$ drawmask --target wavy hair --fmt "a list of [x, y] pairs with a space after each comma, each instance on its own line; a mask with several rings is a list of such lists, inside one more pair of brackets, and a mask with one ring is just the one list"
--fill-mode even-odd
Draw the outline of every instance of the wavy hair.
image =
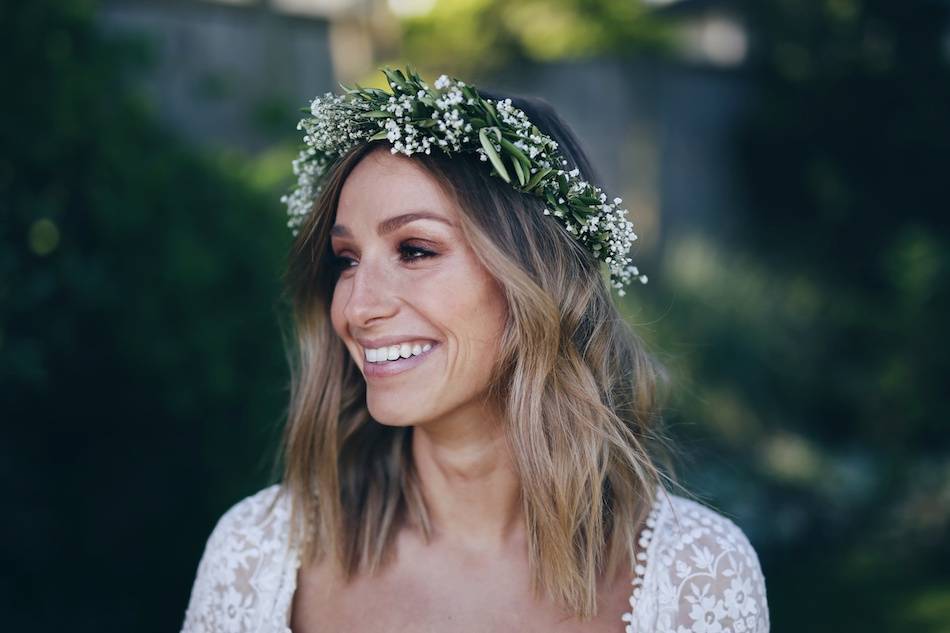
[[[668, 383], [668, 374], [621, 315], [597, 260], [551, 216], [543, 216], [543, 201], [496, 178], [476, 154], [412, 154], [459, 205], [461, 230], [484, 266], [500, 283], [510, 309], [491, 377], [488, 400], [502, 413], [506, 439], [520, 481], [534, 596], [546, 595], [583, 620], [597, 614], [597, 578], [602, 573], [612, 578], [622, 560], [636, 561], [638, 532], [664, 479], [676, 483], [670, 443], [662, 432], [660, 388]], [[290, 248], [284, 286], [292, 311], [290, 403], [275, 469], [283, 470], [281, 493], [291, 495], [293, 535], [305, 563], [333, 555], [348, 580], [362, 571], [374, 572], [391, 560], [395, 536], [403, 525], [415, 526], [430, 540], [431, 526], [411, 452], [412, 427], [395, 428], [376, 423], [366, 407], [364, 378], [331, 324], [330, 311], [335, 275], [330, 262], [330, 233], [343, 183], [356, 164], [375, 148], [389, 144], [384, 140], [360, 144], [340, 158], [330, 171], [322, 192]], [[488, 99], [510, 98], [540, 129], [558, 142], [562, 156], [590, 182], [600, 182], [574, 134], [546, 101], [479, 90]]]

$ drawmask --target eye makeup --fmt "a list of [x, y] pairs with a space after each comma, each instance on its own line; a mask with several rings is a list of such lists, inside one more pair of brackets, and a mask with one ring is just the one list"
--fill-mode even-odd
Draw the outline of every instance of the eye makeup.
[[[400, 243], [398, 247], [401, 262], [411, 265], [417, 261], [432, 258], [438, 256], [437, 252], [419, 245], [420, 240], [407, 240]], [[356, 262], [352, 258], [336, 254], [331, 251], [329, 255], [331, 267], [338, 275], [348, 268], [353, 267], [351, 263]]]

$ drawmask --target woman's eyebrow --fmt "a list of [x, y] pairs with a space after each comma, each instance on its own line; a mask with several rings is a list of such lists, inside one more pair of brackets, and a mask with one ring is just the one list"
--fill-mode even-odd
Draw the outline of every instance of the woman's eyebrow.
[[[423, 219], [428, 219], [442, 222], [450, 226], [454, 227], [455, 225], [443, 216], [434, 212], [423, 210], [416, 211], [405, 213], [382, 220], [377, 227], [377, 235], [383, 236], [393, 232], [402, 226], [411, 222]], [[336, 223], [330, 230], [330, 236], [351, 237], [351, 232], [347, 227]]]

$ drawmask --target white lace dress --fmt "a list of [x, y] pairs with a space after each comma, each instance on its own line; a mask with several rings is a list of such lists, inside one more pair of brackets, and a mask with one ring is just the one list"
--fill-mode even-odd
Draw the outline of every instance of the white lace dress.
[[[617, 615], [618, 633], [755, 633], [768, 633], [770, 626], [764, 578], [757, 555], [743, 532], [730, 519], [692, 500], [665, 492], [659, 494], [640, 536], [641, 551], [632, 574], [630, 611]], [[292, 601], [300, 559], [289, 541], [289, 498], [282, 496], [269, 514], [267, 510], [280, 488], [275, 484], [237, 503], [221, 517], [209, 538], [199, 565], [183, 624], [182, 633], [291, 633], [289, 626]]]

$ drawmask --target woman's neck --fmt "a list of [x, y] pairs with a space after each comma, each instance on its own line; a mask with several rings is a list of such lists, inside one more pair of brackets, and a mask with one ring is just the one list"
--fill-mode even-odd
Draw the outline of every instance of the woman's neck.
[[523, 540], [524, 524], [520, 484], [506, 442], [503, 428], [481, 412], [472, 412], [465, 416], [461, 412], [451, 418], [413, 428], [412, 454], [433, 528], [434, 538], [442, 543], [472, 550], [504, 550]]

